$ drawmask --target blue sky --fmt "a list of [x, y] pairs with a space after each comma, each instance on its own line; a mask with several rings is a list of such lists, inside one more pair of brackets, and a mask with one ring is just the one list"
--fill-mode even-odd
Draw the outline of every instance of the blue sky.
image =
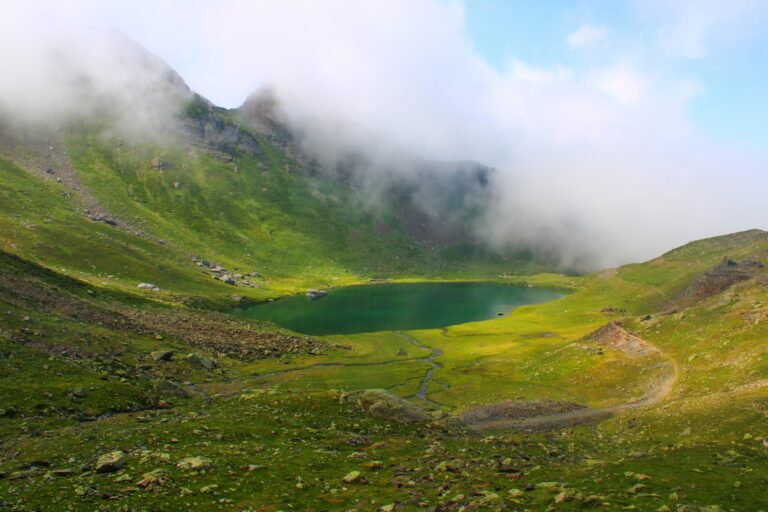
[[[546, 66], [557, 65], [578, 66], [583, 56], [574, 53], [567, 43], [567, 36], [584, 24], [606, 29], [610, 37], [626, 44], [634, 44], [652, 48], [660, 22], [656, 17], [646, 16], [631, 2], [612, 0], [595, 1], [575, 0], [551, 0], [536, 2], [520, 0], [466, 0], [466, 28], [477, 51], [495, 67], [503, 69], [510, 58], [520, 58], [528, 62]], [[717, 138], [768, 150], [768, 27], [764, 22], [764, 12], [756, 12], [756, 19], [744, 19], [726, 28], [734, 34], [712, 34], [706, 54], [700, 57], [675, 60], [666, 63], [678, 72], [697, 77], [704, 87], [703, 92], [692, 99], [689, 105], [690, 115], [699, 128]], [[694, 2], [690, 9], [695, 12], [696, 6]]]

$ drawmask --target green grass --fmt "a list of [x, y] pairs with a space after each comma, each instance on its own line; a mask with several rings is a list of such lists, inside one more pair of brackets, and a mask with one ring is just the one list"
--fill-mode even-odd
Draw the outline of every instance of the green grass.
[[[752, 231], [695, 242], [647, 262], [584, 276], [522, 275], [539, 267], [524, 258], [507, 260], [464, 247], [434, 251], [414, 243], [398, 228], [393, 211], [370, 213], [349, 189], [330, 179], [296, 172], [298, 164], [260, 138], [261, 157], [252, 158], [235, 151], [231, 160], [214, 151], [186, 144], [137, 145], [106, 138], [91, 126], [67, 127], [67, 151], [85, 187], [102, 205], [145, 235], [87, 220], [80, 199], [56, 181], [37, 178], [5, 158], [0, 163], [0, 508], [19, 510], [201, 510], [375, 510], [392, 503], [405, 510], [574, 510], [595, 506], [609, 510], [658, 510], [662, 507], [719, 505], [724, 510], [767, 510], [768, 445], [768, 270], [699, 302], [675, 308], [675, 298], [696, 278], [726, 257], [768, 260], [768, 234]], [[361, 284], [377, 275], [397, 281], [497, 281], [567, 290], [569, 295], [548, 303], [521, 307], [504, 317], [435, 330], [324, 337], [331, 348], [324, 354], [286, 353], [259, 359], [229, 356], [174, 336], [112, 326], [87, 313], [116, 310], [171, 315], [234, 305], [234, 294], [257, 301], [314, 286]], [[653, 406], [620, 412], [607, 421], [538, 435], [507, 431], [471, 433], [452, 424], [405, 425], [366, 416], [344, 397], [351, 391], [381, 387], [415, 400], [431, 353], [408, 339], [441, 352], [427, 389], [427, 399], [451, 413], [502, 400], [562, 399], [594, 407], [610, 407], [636, 400], [659, 378], [659, 362], [674, 361], [680, 372], [671, 394]], [[583, 349], [585, 336], [613, 319], [659, 348], [660, 354], [639, 358], [608, 349], [601, 356]], [[259, 271], [258, 288], [233, 287], [216, 281], [191, 260], [194, 254], [238, 272]], [[100, 476], [86, 470], [98, 456], [118, 448], [129, 454], [125, 468]], [[153, 360], [151, 351], [202, 352], [219, 363], [215, 370], [204, 370], [178, 356], [166, 363]], [[210, 457], [213, 467], [196, 475], [180, 472], [175, 463], [188, 456]], [[136, 485], [145, 472], [165, 469], [167, 482], [147, 491]], [[189, 397], [158, 394], [156, 384], [170, 380], [189, 392]], [[570, 500], [555, 504], [556, 493], [534, 486], [553, 480]], [[368, 484], [346, 484], [340, 479], [351, 470], [361, 470]], [[205, 105], [195, 103], [186, 114], [194, 118], [209, 115]], [[507, 457], [518, 470], [515, 476], [497, 469]], [[138, 282], [154, 282], [162, 292], [137, 290]], [[257, 324], [265, 335], [286, 334], [272, 325]], [[171, 163], [165, 171], [151, 166], [159, 156]], [[72, 468], [74, 476], [54, 476], [53, 469]], [[449, 471], [438, 470], [441, 462], [456, 466]], [[379, 470], [365, 465], [380, 460]]]

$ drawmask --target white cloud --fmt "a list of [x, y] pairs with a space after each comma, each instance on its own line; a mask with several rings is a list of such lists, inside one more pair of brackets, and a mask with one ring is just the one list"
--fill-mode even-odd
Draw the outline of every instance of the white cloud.
[[[768, 208], [761, 191], [768, 189], [765, 161], [698, 135], [687, 114], [688, 101], [704, 90], [699, 80], [640, 53], [593, 55], [588, 66], [542, 66], [515, 58], [500, 72], [478, 55], [465, 29], [463, 5], [434, 0], [309, 1], [223, 0], [216, 2], [171, 0], [137, 7], [135, 2], [84, 1], [78, 22], [99, 24], [109, 19], [162, 57], [183, 64], [191, 88], [233, 107], [260, 85], [273, 84], [285, 101], [289, 116], [305, 128], [318, 150], [331, 154], [342, 147], [358, 147], [385, 161], [400, 149], [428, 158], [443, 160], [474, 159], [498, 167], [497, 198], [489, 215], [478, 227], [495, 245], [513, 242], [556, 252], [567, 262], [589, 261], [602, 265], [649, 257], [693, 238], [764, 225]], [[0, 79], [0, 93], [7, 102], [56, 104], [55, 90], [19, 86], [5, 74]], [[28, 48], [42, 33], [62, 33], [49, 24], [37, 29], [24, 25], [29, 37], [13, 40], [22, 30], [0, 31], [2, 53], [23, 62]], [[63, 9], [53, 2], [45, 4], [52, 17]], [[26, 70], [29, 77], [40, 76], [32, 66]]]
[[607, 30], [601, 27], [597, 27], [587, 24], [583, 24], [575, 31], [567, 36], [567, 42], [571, 48], [578, 48], [595, 45], [595, 44], [606, 41], [607, 36]]
[[628, 104], [637, 102], [641, 100], [644, 94], [651, 85], [651, 80], [632, 66], [625, 64], [619, 64], [596, 70], [590, 73], [588, 80], [594, 87], [622, 103]]

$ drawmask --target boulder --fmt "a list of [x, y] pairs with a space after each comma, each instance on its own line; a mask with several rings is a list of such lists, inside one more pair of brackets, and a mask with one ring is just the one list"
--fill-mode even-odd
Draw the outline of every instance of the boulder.
[[153, 284], [149, 283], [139, 283], [137, 287], [140, 289], [147, 289], [156, 292], [158, 292], [162, 290], [157, 286]]
[[217, 365], [216, 361], [203, 355], [203, 354], [197, 352], [193, 352], [185, 356], [184, 359], [188, 362], [196, 366], [198, 366], [207, 370], [211, 370], [216, 369]]
[[212, 461], [206, 457], [189, 457], [184, 459], [177, 464], [177, 468], [181, 471], [187, 472], [198, 471], [206, 470], [212, 468]]
[[155, 382], [153, 386], [154, 391], [160, 396], [168, 397], [169, 396], [184, 398], [189, 397], [189, 392], [182, 386], [172, 381], [166, 380], [160, 380]]
[[125, 464], [127, 457], [125, 453], [121, 450], [117, 450], [103, 455], [98, 458], [93, 469], [98, 473], [108, 473], [120, 470]]
[[161, 361], [167, 361], [171, 360], [175, 352], [171, 350], [160, 350], [158, 351], [154, 351], [150, 354], [153, 360], [160, 362]]
[[214, 278], [226, 284], [235, 285], [236, 281], [234, 277], [228, 274], [224, 274], [217, 276]]
[[355, 393], [352, 397], [365, 413], [375, 417], [393, 420], [403, 423], [411, 423], [430, 420], [431, 416], [422, 409], [408, 401], [386, 390], [380, 389], [371, 389]]
[[327, 292], [323, 290], [317, 289], [308, 289], [306, 293], [307, 298], [311, 300], [316, 300], [325, 297], [327, 294]]
[[147, 489], [164, 486], [171, 480], [169, 472], [163, 469], [156, 469], [144, 474], [141, 481], [137, 482], [137, 485], [142, 488]]
[[170, 161], [165, 158], [161, 157], [157, 157], [152, 160], [151, 164], [153, 169], [163, 171], [169, 169], [171, 165]]

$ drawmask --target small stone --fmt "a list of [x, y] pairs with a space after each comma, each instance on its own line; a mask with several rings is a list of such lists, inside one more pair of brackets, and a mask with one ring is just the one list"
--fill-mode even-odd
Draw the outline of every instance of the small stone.
[[554, 497], [554, 503], [557, 504], [563, 503], [571, 501], [574, 497], [574, 493], [567, 490], [563, 490]]
[[8, 478], [11, 480], [19, 480], [28, 478], [32, 476], [36, 471], [32, 469], [17, 471], [10, 473]]
[[444, 461], [438, 464], [435, 468], [436, 471], [441, 472], [451, 472], [453, 473], [458, 472], [459, 468], [450, 462]]
[[349, 484], [356, 483], [363, 483], [364, 480], [360, 472], [356, 470], [350, 472], [342, 478], [342, 481]]
[[560, 490], [563, 486], [560, 482], [555, 482], [549, 481], [551, 482], [541, 482], [536, 484], [535, 487], [537, 489], [543, 489], [548, 490], [552, 492], [556, 492]]
[[74, 469], [68, 468], [63, 468], [59, 469], [56, 469], [51, 472], [54, 476], [61, 477], [66, 477], [73, 476], [77, 473]]

